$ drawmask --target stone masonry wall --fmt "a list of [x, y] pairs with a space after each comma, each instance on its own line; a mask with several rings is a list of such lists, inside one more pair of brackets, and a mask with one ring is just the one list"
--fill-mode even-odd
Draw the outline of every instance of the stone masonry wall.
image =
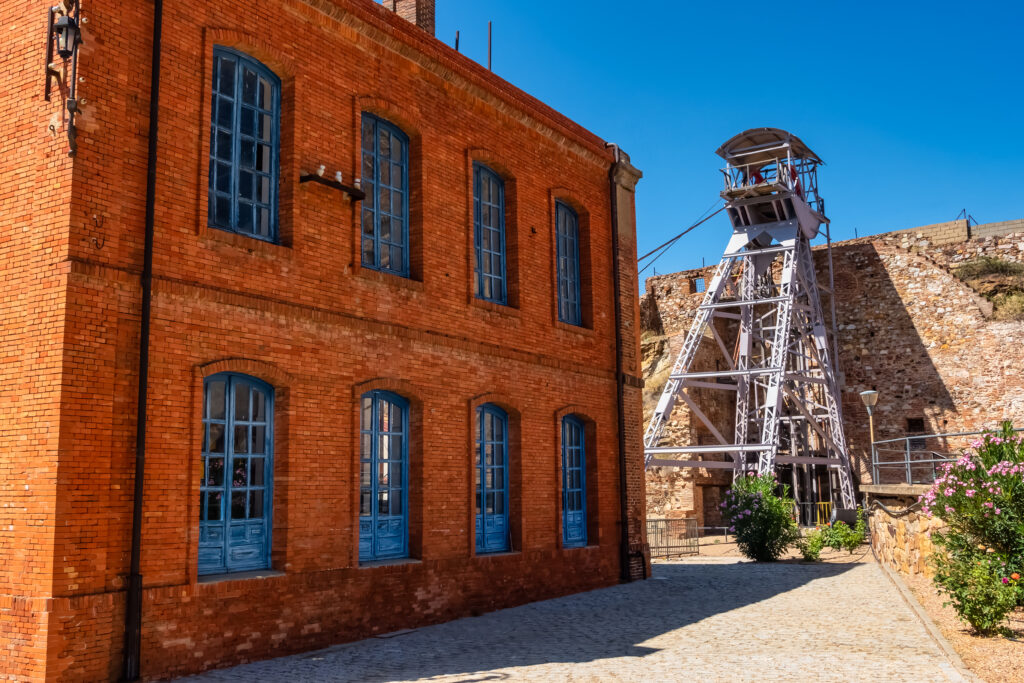
[[[901, 516], [894, 516], [882, 509], [876, 508], [869, 514], [869, 523], [872, 547], [879, 560], [898, 572], [908, 575], [922, 574], [929, 578], [935, 574], [928, 560], [933, 552], [932, 533], [944, 527], [944, 523], [936, 518], [931, 518], [917, 511]], [[911, 498], [894, 499], [885, 498], [880, 501], [896, 512], [916, 500]]]
[[[880, 394], [875, 420], [877, 440], [906, 436], [909, 419], [922, 419], [926, 433], [979, 430], [995, 427], [1005, 418], [1024, 424], [1024, 381], [1019, 350], [1024, 342], [1024, 323], [992, 320], [990, 304], [950, 272], [959, 263], [984, 255], [1024, 263], [1024, 220], [969, 226], [964, 220], [833, 243], [839, 354], [846, 435], [859, 483], [871, 481], [867, 417], [858, 396], [861, 391], [875, 388]], [[660, 330], [646, 332], [645, 375], [648, 379], [646, 413], [648, 417], [664, 384], [651, 368], [673, 362], [703, 295], [695, 292], [691, 282], [698, 277], [711, 278], [713, 267], [648, 278], [641, 306], [644, 320], [659, 319]], [[701, 510], [699, 491], [680, 490], [691, 485], [684, 475], [648, 470], [648, 508], [667, 516], [688, 516]], [[669, 437], [687, 439], [697, 422], [682, 405], [674, 410], [671, 422], [687, 426]], [[821, 246], [815, 251], [817, 271], [822, 285], [827, 286], [827, 253]], [[711, 408], [725, 415], [731, 406], [713, 402]], [[698, 362], [694, 369], [715, 369]]]

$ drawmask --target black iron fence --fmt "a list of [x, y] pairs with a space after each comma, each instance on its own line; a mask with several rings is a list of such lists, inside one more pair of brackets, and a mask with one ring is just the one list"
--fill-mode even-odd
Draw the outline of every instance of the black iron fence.
[[652, 558], [666, 558], [685, 555], [696, 555], [699, 551], [699, 542], [697, 520], [692, 518], [689, 519], [647, 519], [647, 536]]

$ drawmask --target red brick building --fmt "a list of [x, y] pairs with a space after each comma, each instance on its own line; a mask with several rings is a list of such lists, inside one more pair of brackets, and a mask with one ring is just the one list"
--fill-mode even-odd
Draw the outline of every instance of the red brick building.
[[[103, 680], [120, 678], [125, 657], [149, 679], [284, 654], [642, 577], [646, 573], [633, 189], [640, 175], [617, 149], [433, 38], [433, 2], [350, 0], [193, 3], [86, 0], [68, 13], [84, 31], [83, 43], [66, 62], [55, 52], [51, 99], [43, 98], [48, 3], [14, 0], [0, 6], [5, 35], [0, 106], [0, 675], [17, 679]], [[68, 122], [67, 100], [81, 112]]]

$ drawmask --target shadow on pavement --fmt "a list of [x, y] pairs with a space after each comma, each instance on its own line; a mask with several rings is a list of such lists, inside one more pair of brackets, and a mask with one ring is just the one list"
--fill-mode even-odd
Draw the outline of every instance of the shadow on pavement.
[[388, 638], [376, 638], [335, 646], [324, 650], [212, 672], [189, 680], [234, 680], [257, 681], [303, 680], [330, 681], [391, 681], [443, 676], [463, 676], [460, 681], [480, 683], [508, 678], [499, 669], [551, 663], [580, 663], [619, 657], [643, 657], [659, 649], [640, 644], [670, 631], [786, 593], [814, 580], [838, 576], [859, 565], [855, 562], [807, 564], [703, 563], [655, 564], [652, 579], [521, 606], [424, 628]]

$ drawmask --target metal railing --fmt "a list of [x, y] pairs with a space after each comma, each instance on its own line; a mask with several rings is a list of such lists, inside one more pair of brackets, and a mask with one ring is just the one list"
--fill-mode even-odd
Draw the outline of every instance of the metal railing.
[[829, 501], [821, 502], [799, 502], [794, 504], [794, 517], [800, 526], [823, 526], [830, 523], [832, 518], [833, 503]]
[[[912, 435], [904, 437], [873, 442], [871, 452], [872, 484], [932, 484], [939, 474], [939, 466], [956, 459], [977, 437], [993, 433], [993, 429], [987, 431], [961, 432], [925, 435]], [[1016, 428], [1016, 433], [1024, 430]]]
[[685, 519], [647, 519], [647, 536], [652, 558], [666, 558], [684, 555], [696, 555], [699, 551], [699, 543], [697, 521], [694, 517]]

